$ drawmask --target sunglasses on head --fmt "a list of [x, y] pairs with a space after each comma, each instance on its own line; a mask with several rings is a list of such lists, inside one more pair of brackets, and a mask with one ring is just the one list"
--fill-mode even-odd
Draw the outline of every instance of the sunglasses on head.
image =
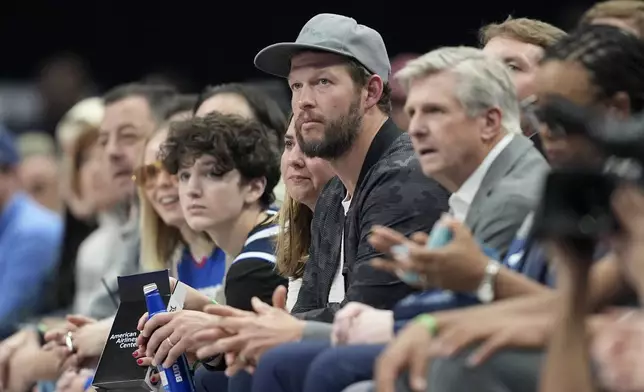
[[160, 173], [165, 170], [162, 165], [161, 161], [156, 161], [150, 164], [141, 166], [134, 170], [133, 181], [139, 186], [145, 186], [156, 181]]

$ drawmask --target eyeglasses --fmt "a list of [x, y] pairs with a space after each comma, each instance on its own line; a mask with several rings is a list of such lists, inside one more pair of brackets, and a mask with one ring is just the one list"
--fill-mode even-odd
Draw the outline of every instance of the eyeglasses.
[[139, 186], [148, 186], [156, 181], [160, 173], [165, 170], [162, 165], [161, 161], [156, 161], [150, 164], [141, 166], [135, 169], [132, 178], [135, 183]]

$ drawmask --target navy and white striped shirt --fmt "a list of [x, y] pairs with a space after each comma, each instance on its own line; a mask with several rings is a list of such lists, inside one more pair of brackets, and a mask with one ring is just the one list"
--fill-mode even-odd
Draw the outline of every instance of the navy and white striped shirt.
[[271, 221], [275, 211], [267, 210], [266, 212], [270, 218], [254, 227], [249, 234], [241, 252], [233, 261], [226, 275], [225, 290], [226, 304], [239, 309], [248, 310], [252, 309], [250, 302], [252, 298], [256, 296], [266, 303], [272, 303], [272, 295], [276, 287], [280, 285], [287, 285], [288, 281], [277, 273], [275, 266], [276, 259], [275, 254], [275, 245], [280, 225]]

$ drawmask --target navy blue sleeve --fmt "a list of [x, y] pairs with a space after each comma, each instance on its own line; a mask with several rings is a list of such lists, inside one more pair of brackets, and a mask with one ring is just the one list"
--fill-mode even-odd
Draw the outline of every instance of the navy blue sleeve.
[[248, 258], [237, 261], [231, 265], [226, 276], [225, 288], [226, 304], [233, 307], [244, 310], [252, 310], [251, 301], [252, 297], [257, 297], [264, 302], [272, 304], [272, 295], [277, 286], [289, 284], [286, 278], [279, 276], [275, 268], [275, 264], [259, 258]]

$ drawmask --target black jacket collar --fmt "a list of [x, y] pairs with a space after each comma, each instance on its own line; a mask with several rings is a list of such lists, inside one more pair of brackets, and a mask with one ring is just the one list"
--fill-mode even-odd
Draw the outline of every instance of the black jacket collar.
[[364, 178], [374, 164], [376, 164], [393, 143], [403, 132], [397, 127], [392, 119], [389, 117], [381, 127], [372, 141], [362, 166], [356, 186], [356, 193], [359, 188]]

